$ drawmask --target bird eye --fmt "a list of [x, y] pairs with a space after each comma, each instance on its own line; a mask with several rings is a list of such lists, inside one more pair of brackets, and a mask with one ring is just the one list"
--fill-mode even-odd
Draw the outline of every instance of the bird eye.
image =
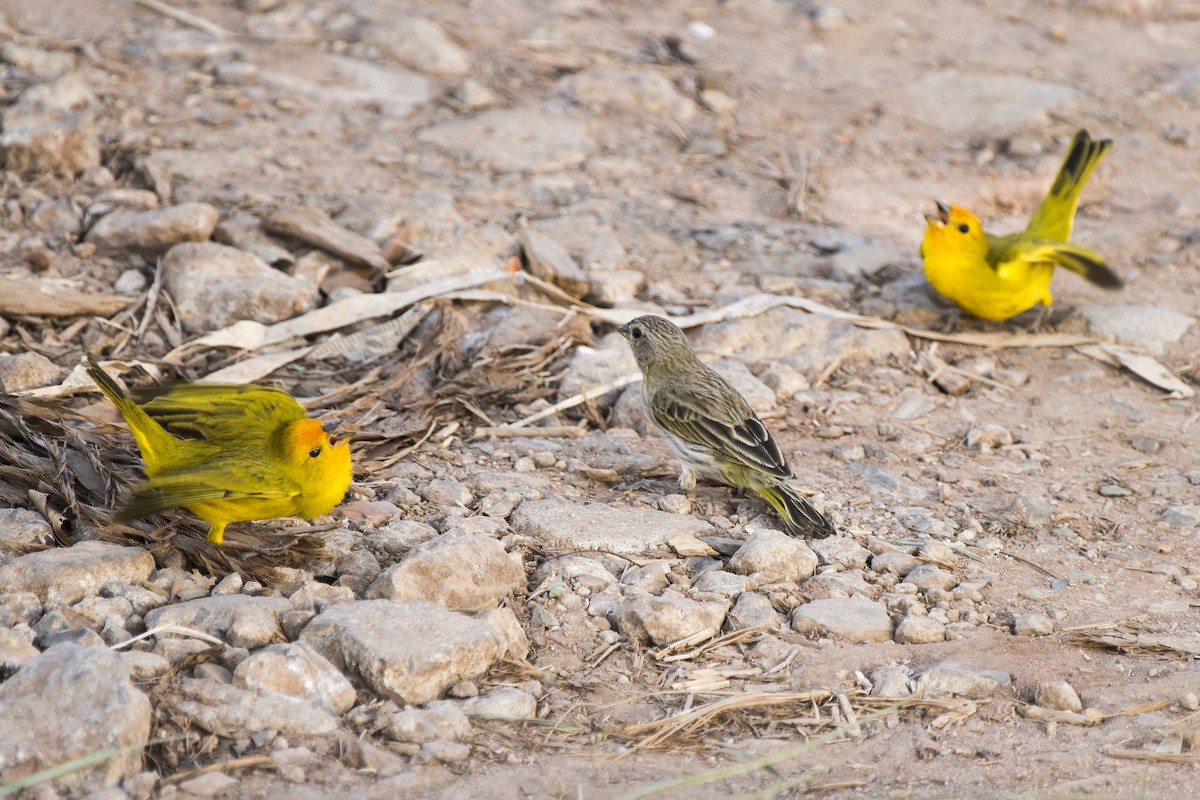
[[633, 327], [631, 330], [631, 336], [636, 339], [640, 339], [643, 335], [642, 331], [640, 327]]
[[309, 451], [309, 457], [314, 458], [318, 457], [321, 452], [321, 448], [322, 447], [318, 446]]
[[970, 228], [967, 223], [962, 223], [957, 227], [960, 232], [965, 234], [969, 232]]

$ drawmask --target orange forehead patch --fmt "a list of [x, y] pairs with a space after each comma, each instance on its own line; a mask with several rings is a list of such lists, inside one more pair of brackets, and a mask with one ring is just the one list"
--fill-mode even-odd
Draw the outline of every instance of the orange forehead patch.
[[310, 450], [324, 443], [326, 439], [326, 435], [319, 421], [312, 419], [303, 419], [295, 421], [289, 428], [286, 435], [289, 447], [295, 450]]

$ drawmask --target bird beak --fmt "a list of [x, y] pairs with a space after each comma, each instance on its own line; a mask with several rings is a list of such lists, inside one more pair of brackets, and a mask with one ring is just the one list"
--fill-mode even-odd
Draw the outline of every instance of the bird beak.
[[327, 435], [332, 435], [341, 424], [343, 420], [336, 419], [323, 423], [321, 427]]
[[627, 323], [617, 328], [617, 332], [624, 338], [629, 339], [629, 330], [628, 323]]
[[946, 226], [950, 220], [950, 206], [945, 202], [939, 200], [935, 202], [938, 214], [934, 215], [925, 215], [927, 222], [938, 227]]

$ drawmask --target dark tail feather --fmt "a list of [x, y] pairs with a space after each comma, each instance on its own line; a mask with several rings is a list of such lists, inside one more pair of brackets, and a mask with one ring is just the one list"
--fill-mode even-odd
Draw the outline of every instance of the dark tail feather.
[[814, 538], [823, 538], [835, 533], [835, 528], [825, 517], [802, 498], [787, 484], [781, 483], [777, 485], [760, 489], [759, 493], [777, 512], [784, 522], [789, 534]]
[[1055, 247], [1056, 255], [1056, 261], [1062, 266], [1081, 275], [1092, 283], [1107, 289], [1117, 289], [1122, 287], [1123, 283], [1119, 276], [1110, 268], [1099, 254], [1086, 248], [1070, 245], [1061, 245]]

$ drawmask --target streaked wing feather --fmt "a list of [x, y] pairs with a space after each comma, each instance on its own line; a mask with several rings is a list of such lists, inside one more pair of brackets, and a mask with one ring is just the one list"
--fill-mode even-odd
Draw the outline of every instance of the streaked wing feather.
[[782, 478], [791, 477], [791, 472], [778, 446], [763, 424], [753, 413], [735, 424], [729, 424], [715, 419], [698, 406], [666, 388], [655, 395], [652, 411], [661, 425], [685, 441], [712, 449], [725, 459]]

